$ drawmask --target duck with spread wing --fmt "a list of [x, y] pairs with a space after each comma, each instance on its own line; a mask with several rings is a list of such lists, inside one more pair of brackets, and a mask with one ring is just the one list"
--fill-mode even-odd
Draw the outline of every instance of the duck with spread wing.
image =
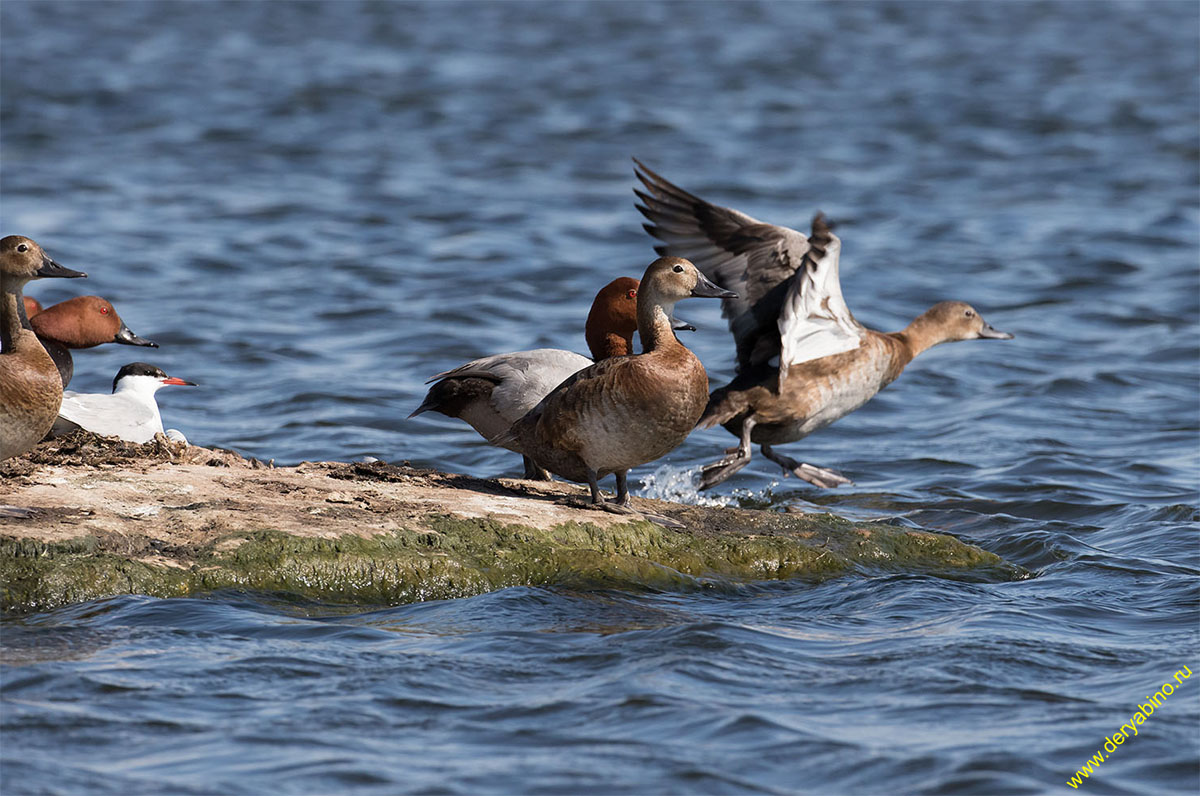
[[838, 274], [840, 243], [820, 213], [813, 219], [811, 237], [792, 229], [762, 222], [733, 209], [716, 206], [668, 182], [635, 159], [637, 176], [646, 190], [634, 189], [644, 204], [637, 207], [652, 223], [644, 228], [663, 244], [654, 247], [659, 254], [688, 258], [714, 283], [737, 294], [723, 300], [723, 311], [736, 341], [737, 371], [731, 383], [712, 392], [697, 428], [722, 425], [741, 441], [722, 458], [702, 468], [700, 489], [708, 489], [729, 478], [749, 463], [751, 443], [759, 443], [764, 456], [798, 477], [822, 488], [851, 483], [837, 471], [799, 462], [775, 450], [775, 446], [799, 440], [855, 410], [896, 379], [913, 358], [938, 343], [976, 339], [1011, 339], [1014, 335], [993, 329], [971, 305], [957, 301], [939, 302], [899, 332], [883, 333], [863, 327], [853, 316], [843, 298]]

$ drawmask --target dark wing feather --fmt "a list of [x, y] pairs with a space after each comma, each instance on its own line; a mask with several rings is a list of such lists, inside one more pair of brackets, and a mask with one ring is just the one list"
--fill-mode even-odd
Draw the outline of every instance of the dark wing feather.
[[635, 174], [646, 190], [634, 189], [642, 203], [637, 209], [652, 223], [644, 225], [648, 233], [664, 243], [654, 248], [661, 255], [681, 256], [690, 260], [710, 279], [722, 287], [737, 293], [739, 298], [723, 300], [723, 314], [728, 320], [737, 345], [738, 372], [747, 372], [764, 364], [780, 352], [780, 342], [776, 322], [792, 277], [801, 266], [810, 244], [803, 234], [789, 228], [764, 223], [734, 209], [713, 205], [673, 184], [651, 170], [635, 158]]

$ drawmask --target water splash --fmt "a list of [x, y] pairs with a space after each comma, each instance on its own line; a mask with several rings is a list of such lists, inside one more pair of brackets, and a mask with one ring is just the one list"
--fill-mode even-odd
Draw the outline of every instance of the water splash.
[[737, 502], [735, 497], [727, 495], [702, 495], [698, 490], [700, 468], [681, 468], [668, 465], [662, 465], [653, 472], [641, 479], [638, 496], [702, 506], [728, 506]]

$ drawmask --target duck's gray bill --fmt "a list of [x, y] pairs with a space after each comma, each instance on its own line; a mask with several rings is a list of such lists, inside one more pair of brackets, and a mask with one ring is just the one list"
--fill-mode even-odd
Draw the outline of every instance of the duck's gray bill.
[[113, 342], [123, 344], [158, 348], [158, 343], [141, 338], [134, 333], [123, 323], [114, 338]]
[[45, 256], [41, 266], [35, 274], [36, 277], [41, 278], [57, 277], [66, 278], [76, 278], [87, 277], [86, 273], [66, 268], [62, 266], [50, 258]]
[[989, 324], [985, 323], [983, 327], [978, 333], [979, 338], [994, 339], [1014, 339], [1013, 333], [1002, 332], [996, 329]]
[[691, 297], [709, 297], [727, 299], [734, 299], [738, 298], [737, 294], [731, 291], [723, 289], [710, 281], [703, 274], [699, 274], [699, 280], [691, 293]]

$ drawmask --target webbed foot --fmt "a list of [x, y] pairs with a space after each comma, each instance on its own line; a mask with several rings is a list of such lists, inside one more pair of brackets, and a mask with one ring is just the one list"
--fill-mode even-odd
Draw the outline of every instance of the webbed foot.
[[697, 490], [703, 491], [711, 488], [723, 482], [744, 468], [750, 461], [750, 456], [733, 455], [718, 460], [702, 467], [700, 473], [700, 480]]
[[785, 455], [776, 452], [766, 445], [762, 445], [762, 451], [764, 456], [782, 466], [785, 476], [790, 474], [821, 488], [835, 488], [841, 485], [853, 485], [852, 481], [836, 471], [800, 462]]
[[599, 505], [592, 505], [591, 508], [601, 508], [612, 513], [626, 515], [646, 520], [669, 529], [681, 529], [685, 527], [682, 523], [668, 517], [640, 511], [634, 508], [628, 503], [622, 503], [616, 500], [611, 500]]
[[615, 514], [636, 515], [642, 514], [627, 503], [621, 503], [615, 500], [610, 500], [599, 504], [592, 504], [591, 508], [601, 509]]
[[800, 478], [822, 488], [835, 488], [842, 485], [853, 485], [853, 481], [834, 470], [819, 467], [805, 463], [801, 463], [790, 472]]
[[644, 519], [668, 529], [675, 530], [680, 530], [687, 527], [682, 523], [669, 517], [644, 512], [640, 514]]
[[557, 505], [579, 509], [597, 509], [601, 507], [593, 503], [587, 498], [583, 496], [566, 496], [553, 501]]
[[574, 508], [604, 511], [616, 514], [639, 515], [641, 514], [631, 505], [627, 495], [624, 501], [617, 499], [604, 499], [601, 492], [597, 498], [590, 499], [584, 496], [568, 495], [555, 500], [556, 504]]

